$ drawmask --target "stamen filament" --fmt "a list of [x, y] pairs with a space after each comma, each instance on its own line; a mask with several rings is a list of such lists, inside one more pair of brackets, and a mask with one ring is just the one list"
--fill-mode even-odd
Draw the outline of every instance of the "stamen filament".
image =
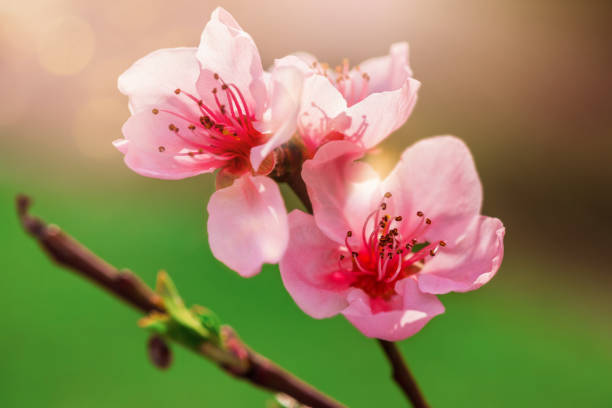
[[[423, 248], [416, 252], [412, 252], [413, 248], [420, 242], [419, 237], [432, 225], [432, 220], [425, 217], [424, 212], [418, 211], [417, 216], [421, 219], [409, 234], [402, 233], [402, 224], [404, 217], [400, 215], [392, 216], [385, 211], [389, 211], [387, 199], [391, 198], [392, 194], [387, 192], [376, 209], [367, 214], [361, 229], [360, 249], [348, 241], [353, 235], [353, 231], [348, 231], [345, 238], [346, 249], [351, 254], [352, 269], [348, 269], [339, 259], [338, 264], [343, 271], [356, 277], [351, 285], [362, 289], [371, 296], [386, 299], [395, 293], [395, 283], [419, 271], [416, 266], [424, 262], [426, 258], [435, 256], [440, 249], [447, 246], [446, 241], [437, 241], [431, 244], [426, 242]], [[373, 229], [368, 233], [371, 224]]]

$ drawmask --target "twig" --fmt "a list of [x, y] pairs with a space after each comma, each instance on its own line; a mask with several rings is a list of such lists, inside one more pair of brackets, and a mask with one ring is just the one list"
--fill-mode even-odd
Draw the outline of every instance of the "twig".
[[396, 343], [378, 339], [378, 341], [384, 351], [386, 356], [390, 362], [392, 367], [392, 376], [395, 381], [415, 408], [427, 408], [429, 407], [414, 378], [408, 368], [396, 344]]
[[[425, 400], [423, 395], [418, 386], [395, 343], [379, 339], [378, 341], [384, 352], [392, 367], [393, 377], [398, 386], [408, 398], [415, 408], [425, 408], [429, 407]], [[284, 180], [299, 198], [312, 215], [312, 204], [307, 193], [306, 187], [301, 177], [288, 177]]]
[[309, 198], [306, 186], [301, 176], [299, 171], [293, 173], [284, 180], [288, 185], [294, 192], [303, 204], [308, 212], [312, 214], [313, 211], [311, 202]]
[[[19, 195], [16, 200], [18, 215], [25, 230], [38, 241], [40, 245], [55, 262], [92, 281], [108, 292], [143, 312], [166, 312], [163, 303], [158, 295], [135, 275], [128, 271], [119, 271], [89, 250], [56, 226], [48, 225], [40, 219], [29, 215], [28, 211], [31, 201], [27, 196]], [[208, 343], [203, 344], [200, 348], [192, 350], [212, 361], [228, 374], [251, 383], [257, 386], [274, 392], [287, 394], [303, 404], [316, 408], [340, 408], [344, 406], [293, 375], [261, 355], [252, 350], [241, 341], [228, 325], [221, 328], [227, 340], [224, 348]]]
[[308, 195], [306, 186], [301, 176], [302, 166], [305, 159], [304, 154], [305, 150], [303, 144], [298, 140], [295, 139], [275, 150], [275, 157], [276, 165], [273, 171], [270, 175], [276, 182], [285, 182], [292, 190], [303, 204], [308, 212], [312, 214], [312, 205]]

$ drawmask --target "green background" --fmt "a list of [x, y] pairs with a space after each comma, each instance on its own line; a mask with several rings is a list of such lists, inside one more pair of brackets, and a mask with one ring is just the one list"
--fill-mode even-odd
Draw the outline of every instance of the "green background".
[[[70, 190], [52, 181], [43, 185], [32, 181], [27, 190], [37, 198], [33, 212], [57, 223], [114, 265], [131, 269], [153, 285], [157, 268], [168, 269], [187, 302], [207, 305], [233, 326], [252, 347], [348, 405], [358, 407], [401, 406], [404, 399], [389, 380], [389, 368], [376, 342], [363, 337], [341, 317], [320, 321], [309, 318], [297, 308], [282, 286], [276, 266], [267, 266], [259, 276], [245, 281], [212, 258], [203, 233], [203, 202], [212, 189], [207, 177], [179, 183], [146, 180], [151, 190], [138, 192], [100, 182], [102, 189]], [[81, 279], [51, 264], [32, 240], [21, 231], [15, 217], [4, 218], [0, 246], [4, 248], [3, 273], [1, 346], [4, 351], [0, 373], [0, 400], [3, 406], [109, 407], [152, 406], [263, 406], [268, 394], [227, 376], [208, 362], [174, 346], [175, 364], [165, 373], [148, 363], [145, 349], [146, 333], [136, 327], [137, 313]], [[483, 289], [471, 293], [441, 296], [448, 312], [436, 318], [417, 335], [399, 344], [433, 406], [605, 406], [612, 398], [609, 373], [612, 362], [611, 333], [608, 316], [593, 315], [598, 300], [567, 288], [561, 294], [539, 272], [552, 267], [513, 251], [511, 232], [507, 255], [499, 275]], [[2, 181], [0, 213], [10, 216], [17, 185]]]

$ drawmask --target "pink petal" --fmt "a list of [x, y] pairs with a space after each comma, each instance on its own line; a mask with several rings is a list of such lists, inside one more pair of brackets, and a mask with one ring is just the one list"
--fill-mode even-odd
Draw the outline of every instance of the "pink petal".
[[361, 73], [367, 73], [369, 77], [368, 89], [370, 93], [390, 91], [398, 89], [402, 87], [407, 79], [412, 76], [412, 72], [409, 66], [409, 45], [405, 42], [391, 44], [389, 55], [370, 59], [363, 62], [359, 65]]
[[266, 91], [261, 60], [256, 46], [251, 36], [240, 27], [231, 14], [219, 6], [213, 12], [202, 34], [200, 44], [197, 51], [197, 58], [201, 65], [202, 71], [197, 83], [198, 92], [207, 106], [215, 106], [212, 90], [220, 87], [219, 81], [214, 78], [214, 74], [220, 75], [221, 79], [227, 83], [236, 85], [245, 98], [251, 112], [256, 114], [257, 119], [262, 115], [266, 100]]
[[276, 148], [290, 140], [296, 129], [297, 116], [300, 105], [300, 100], [302, 92], [303, 76], [296, 68], [287, 66], [280, 68], [276, 68], [272, 73], [270, 80], [271, 84], [270, 111], [270, 117], [267, 121], [265, 130], [272, 135], [268, 141], [264, 144], [251, 149], [251, 161], [253, 169], [258, 169], [264, 159]]
[[347, 296], [350, 304], [342, 313], [351, 323], [367, 337], [383, 339], [389, 341], [399, 341], [411, 336], [419, 331], [434, 317], [444, 312], [444, 307], [435, 295], [422, 293], [419, 289], [417, 283], [414, 279], [406, 278], [396, 284], [396, 290], [400, 298], [398, 307], [391, 310], [374, 313], [370, 304], [370, 298], [360, 289], [352, 289]]
[[304, 53], [296, 53], [274, 60], [274, 68], [287, 67], [292, 67], [297, 69], [305, 76], [309, 76], [314, 74], [314, 70], [312, 68], [312, 63], [317, 59], [310, 54]]
[[[371, 94], [359, 102], [349, 107], [347, 113], [351, 120], [351, 127], [344, 132], [350, 136], [358, 134], [362, 144], [367, 148], [371, 148], [377, 145], [394, 131], [403, 125], [410, 115], [416, 103], [417, 97], [417, 92], [420, 86], [420, 82], [412, 78], [407, 78], [401, 87], [395, 90]], [[365, 125], [365, 131], [360, 132], [360, 129]]]
[[145, 110], [149, 110], [156, 105], [167, 105], [173, 103], [184, 104], [188, 100], [176, 96], [173, 91], [178, 88], [196, 94], [195, 85], [200, 72], [199, 64], [196, 58], [196, 48], [175, 48], [158, 50], [138, 60], [118, 78], [118, 87], [121, 92], [129, 97], [129, 105], [131, 113], [135, 113]]
[[347, 306], [346, 295], [349, 286], [346, 281], [335, 281], [330, 277], [334, 271], [338, 269], [338, 244], [332, 241], [320, 231], [315, 222], [313, 216], [294, 209], [289, 215], [290, 234], [289, 245], [279, 265], [282, 279], [287, 290], [300, 308], [309, 315], [315, 318], [323, 318], [330, 317], [338, 313]]
[[[226, 162], [208, 154], [195, 154], [189, 157], [188, 152], [197, 152], [199, 146], [185, 138], [178, 137], [186, 131], [188, 124], [181, 120], [169, 114], [160, 111], [156, 116], [150, 111], [144, 111], [135, 114], [129, 118], [123, 126], [122, 131], [125, 139], [115, 140], [114, 144], [125, 156], [124, 160], [127, 166], [137, 173], [144, 176], [162, 179], [180, 179], [210, 172], [223, 165]], [[180, 129], [179, 133], [170, 131], [168, 127], [170, 123], [174, 123]]]
[[313, 153], [327, 135], [334, 131], [344, 132], [350, 124], [350, 119], [344, 114], [347, 106], [345, 99], [328, 78], [320, 75], [313, 75], [304, 80], [304, 87], [302, 95], [302, 105], [298, 119], [298, 124], [299, 130], [304, 142]]
[[422, 272], [418, 274], [419, 288], [426, 293], [442, 294], [454, 291], [459, 293], [476, 289], [488, 282], [495, 274], [499, 268], [503, 258], [504, 249], [503, 244], [505, 229], [502, 223], [499, 219], [483, 216], [479, 216], [454, 245], [449, 245], [437, 256], [428, 262]]
[[218, 190], [210, 198], [207, 209], [209, 214], [208, 223], [209, 244], [215, 257], [244, 277], [250, 277], [259, 273], [264, 263], [277, 263], [281, 258], [287, 246], [289, 232], [285, 206], [277, 184], [269, 178], [262, 176], [254, 177], [247, 175], [239, 178], [229, 187]]
[[[479, 215], [482, 201], [482, 187], [471, 154], [466, 146], [460, 139], [450, 136], [443, 136], [425, 139], [406, 149], [403, 154], [399, 163], [384, 182], [385, 191], [392, 192], [396, 211], [407, 220], [411, 219], [418, 220], [415, 215], [417, 211], [422, 211], [432, 222], [424, 237], [432, 242], [440, 240], [452, 242], [464, 233], [469, 224]], [[402, 228], [410, 228], [409, 222], [404, 222]]]
[[313, 159], [305, 162], [303, 166], [302, 176], [306, 184], [313, 207], [316, 223], [325, 234], [337, 242], [343, 243], [348, 231], [360, 232], [367, 215], [377, 206], [376, 202], [382, 198], [380, 191], [380, 181], [375, 171], [367, 164], [354, 161], [363, 156], [363, 150], [353, 143], [346, 141], [333, 141], [322, 146], [318, 151]]
[[112, 142], [113, 146], [123, 154], [127, 154], [129, 146], [129, 141], [125, 139], [118, 139]]

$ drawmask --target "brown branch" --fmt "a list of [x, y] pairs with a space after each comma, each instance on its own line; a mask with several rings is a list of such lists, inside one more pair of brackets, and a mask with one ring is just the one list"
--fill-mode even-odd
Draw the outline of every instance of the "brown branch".
[[[157, 312], [165, 312], [163, 302], [143, 281], [129, 271], [120, 271], [99, 257], [54, 225], [48, 225], [40, 219], [29, 215], [28, 211], [31, 201], [28, 197], [21, 195], [17, 197], [17, 211], [23, 227], [40, 245], [55, 262], [92, 281], [103, 289], [144, 313]], [[228, 374], [270, 391], [289, 395], [303, 404], [316, 408], [342, 408], [343, 405], [304, 382], [246, 346], [228, 325], [222, 327], [226, 339], [225, 348], [206, 342], [200, 347], [192, 350], [212, 361]]]
[[284, 180], [304, 205], [308, 213], [312, 214], [313, 212], [312, 205], [308, 195], [307, 189], [305, 184], [301, 176], [299, 171], [293, 173]]
[[[387, 358], [392, 366], [393, 378], [399, 387], [407, 397], [415, 408], [427, 408], [428, 406], [421, 391], [418, 386], [395, 343], [379, 339], [378, 342], [383, 349]], [[312, 204], [309, 198], [305, 184], [298, 172], [288, 176], [284, 180], [299, 198], [312, 215]]]
[[396, 344], [396, 343], [378, 339], [378, 341], [386, 355], [392, 366], [392, 376], [395, 381], [415, 408], [428, 408], [429, 406], [425, 400], [417, 384], [415, 379], [409, 370]]
[[308, 195], [306, 186], [301, 176], [302, 166], [305, 159], [305, 147], [298, 139], [294, 139], [275, 150], [275, 158], [276, 164], [274, 169], [270, 175], [276, 182], [285, 182], [289, 186], [306, 208], [307, 212], [312, 213], [312, 205]]

